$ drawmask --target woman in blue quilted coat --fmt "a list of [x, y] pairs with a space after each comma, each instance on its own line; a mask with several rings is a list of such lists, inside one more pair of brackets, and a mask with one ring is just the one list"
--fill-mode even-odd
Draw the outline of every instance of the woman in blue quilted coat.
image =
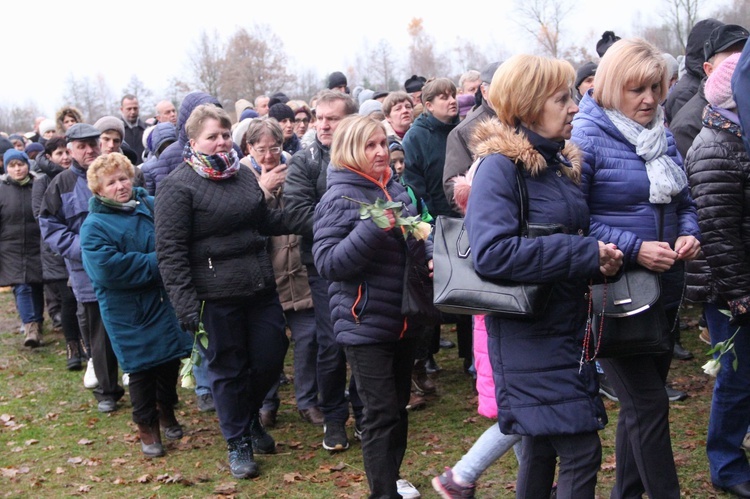
[[[661, 274], [661, 297], [673, 335], [683, 288], [683, 262], [695, 258], [700, 248], [696, 211], [673, 136], [665, 127], [661, 103], [667, 95], [669, 77], [665, 60], [658, 49], [643, 39], [625, 39], [612, 45], [601, 60], [594, 81], [594, 88], [584, 95], [574, 122], [573, 139], [583, 151], [582, 187], [591, 215], [591, 234], [603, 241], [614, 244], [623, 252], [625, 269], [641, 266]], [[616, 439], [617, 472], [612, 498], [640, 497], [644, 492], [653, 498], [679, 498], [679, 487], [671, 446], [668, 417], [669, 405], [665, 384], [672, 355], [668, 352], [658, 355], [641, 355], [619, 358], [602, 359], [601, 364], [619, 399], [620, 410]]]

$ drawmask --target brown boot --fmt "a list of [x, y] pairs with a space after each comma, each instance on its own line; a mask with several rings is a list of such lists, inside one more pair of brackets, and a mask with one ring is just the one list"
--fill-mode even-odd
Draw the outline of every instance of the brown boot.
[[24, 331], [25, 337], [24, 346], [32, 348], [35, 348], [41, 345], [41, 323], [37, 322], [33, 322], [24, 324]]
[[173, 406], [161, 404], [157, 404], [157, 408], [159, 415], [159, 426], [163, 428], [165, 437], [169, 440], [180, 440], [183, 436], [183, 429], [176, 418]]
[[419, 394], [422, 395], [432, 394], [436, 392], [436, 384], [428, 377], [426, 370], [426, 359], [415, 361], [412, 373], [412, 389]]
[[407, 410], [419, 410], [424, 408], [426, 404], [426, 400], [419, 394], [412, 390], [409, 401], [406, 407]]
[[141, 441], [141, 446], [143, 454], [147, 457], [162, 457], [165, 453], [162, 445], [160, 431], [158, 421], [153, 424], [152, 425], [138, 424], [139, 437]]

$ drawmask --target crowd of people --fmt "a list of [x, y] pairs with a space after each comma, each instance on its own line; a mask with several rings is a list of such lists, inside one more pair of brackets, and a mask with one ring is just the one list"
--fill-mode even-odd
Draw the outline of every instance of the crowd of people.
[[[669, 427], [669, 403], [687, 395], [668, 386], [670, 361], [694, 356], [681, 345], [678, 310], [685, 300], [701, 304], [704, 341], [733, 350], [717, 349], [716, 378], [706, 445], [713, 485], [738, 497], [750, 497], [750, 362], [750, 158], [750, 52], [747, 29], [706, 18], [693, 27], [681, 62], [644, 40], [605, 32], [596, 48], [600, 58], [575, 68], [565, 60], [520, 54], [465, 73], [456, 85], [450, 78], [411, 76], [397, 92], [351, 87], [343, 72], [330, 73], [327, 86], [308, 103], [280, 92], [237, 101], [232, 116], [207, 92], [190, 92], [181, 103], [158, 102], [154, 118], [142, 120], [137, 95], [123, 95], [119, 116], [104, 116], [89, 124], [73, 106], [61, 107], [54, 119], [38, 118], [33, 132], [0, 136], [0, 285], [12, 287], [27, 349], [44, 345], [44, 310], [66, 340], [67, 370], [85, 370], [84, 386], [93, 390], [99, 412], [115, 412], [127, 388], [144, 456], [164, 456], [162, 438], [181, 439], [185, 432], [175, 413], [183, 358], [182, 386], [194, 389], [199, 411], [216, 411], [234, 478], [254, 478], [260, 471], [254, 455], [276, 452], [270, 429], [276, 425], [285, 356], [293, 344], [294, 396], [301, 421], [322, 427], [322, 448], [339, 453], [350, 447], [347, 423], [353, 417], [353, 438], [360, 440], [371, 498], [416, 498], [422, 495], [400, 471], [408, 443], [408, 411], [423, 407], [437, 390], [435, 352], [454, 345], [440, 336], [443, 324], [456, 324], [458, 351], [466, 373], [475, 377], [481, 414], [495, 421], [456, 464], [431, 480], [435, 492], [445, 498], [472, 498], [482, 472], [513, 447], [519, 464], [516, 493], [519, 498], [594, 498], [601, 461], [600, 431], [608, 422], [601, 395], [619, 401], [614, 498], [679, 498], [680, 490]], [[435, 321], [404, 312], [405, 280], [414, 266], [432, 278], [432, 236], [418, 229], [439, 217], [464, 217], [475, 271], [486, 279], [551, 284], [550, 302], [534, 319], [443, 314]], [[669, 333], [669, 351], [596, 359], [585, 344], [592, 327], [591, 285], [616, 279], [634, 268], [657, 273], [661, 291], [657, 306]], [[545, 224], [545, 233], [525, 238], [519, 224]], [[528, 221], [518, 191], [522, 182], [527, 192]]]

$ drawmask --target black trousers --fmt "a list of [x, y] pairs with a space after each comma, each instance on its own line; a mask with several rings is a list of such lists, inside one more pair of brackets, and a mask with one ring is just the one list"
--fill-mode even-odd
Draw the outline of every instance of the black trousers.
[[594, 499], [598, 472], [601, 462], [601, 444], [597, 431], [583, 434], [534, 437], [527, 436], [522, 438], [523, 458], [520, 462], [516, 488], [516, 497], [524, 499], [549, 499], [554, 480], [556, 463], [559, 456], [559, 472], [557, 486], [557, 499]]
[[353, 346], [344, 346], [345, 352], [358, 388], [359, 395], [364, 406], [362, 423], [362, 448], [364, 465], [370, 490], [370, 498], [400, 499], [396, 486], [402, 461], [407, 447], [408, 417], [406, 406], [410, 397], [411, 375], [414, 359], [414, 340], [407, 339], [396, 342]]
[[[680, 498], [680, 490], [672, 451], [669, 427], [669, 401], [664, 387], [672, 358], [671, 352], [663, 354], [626, 357], [600, 360], [600, 364], [619, 399], [620, 410], [616, 435], [616, 482], [611, 494], [612, 499], [640, 498], [644, 492], [654, 499]], [[674, 325], [677, 309], [666, 310], [669, 323]]]
[[275, 292], [250, 298], [205, 301], [202, 319], [209, 341], [205, 354], [208, 369], [206, 373], [214, 400], [222, 434], [227, 441], [249, 435], [251, 418], [261, 408], [265, 395], [279, 379], [288, 345], [283, 311], [277, 294]]
[[130, 373], [129, 392], [132, 405], [132, 420], [137, 424], [152, 425], [158, 418], [157, 403], [164, 406], [172, 407], [178, 402], [176, 387], [180, 363], [180, 359], [174, 359], [140, 372]]
[[82, 303], [82, 313], [79, 321], [82, 335], [88, 346], [90, 355], [93, 361], [95, 373], [99, 383], [98, 387], [93, 390], [95, 398], [99, 401], [110, 399], [116, 401], [124, 396], [124, 389], [118, 384], [118, 362], [113, 350], [102, 320], [98, 302]]
[[[63, 333], [67, 342], [78, 342], [81, 338], [81, 333], [77, 315], [77, 302], [74, 294], [72, 290], [68, 285], [66, 280], [57, 280], [49, 283], [45, 285], [45, 290], [49, 288], [53, 289], [54, 294], [60, 298], [60, 310]], [[48, 312], [51, 307], [48, 303]]]

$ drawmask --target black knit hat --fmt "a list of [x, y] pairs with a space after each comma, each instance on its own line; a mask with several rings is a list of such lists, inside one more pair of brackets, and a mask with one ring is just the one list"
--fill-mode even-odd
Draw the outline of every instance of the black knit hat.
[[748, 30], [739, 25], [727, 24], [716, 28], [712, 31], [704, 44], [704, 58], [706, 62], [715, 55], [728, 49], [734, 45], [746, 42], [749, 35]]
[[285, 93], [281, 92], [277, 92], [273, 94], [272, 94], [269, 99], [269, 107], [274, 105], [278, 103], [286, 104], [290, 100], [289, 98]]
[[592, 62], [588, 62], [579, 67], [576, 73], [575, 85], [576, 91], [583, 81], [587, 78], [596, 74], [597, 64]]
[[605, 31], [602, 36], [600, 40], [596, 43], [596, 50], [599, 56], [603, 57], [607, 50], [612, 45], [617, 41], [621, 39], [620, 37], [616, 35], [613, 31]]
[[347, 86], [347, 77], [341, 72], [337, 71], [330, 74], [328, 78], [328, 89], [333, 89], [337, 87], [343, 86]]
[[278, 103], [270, 107], [268, 113], [268, 118], [273, 118], [280, 122], [284, 119], [289, 119], [294, 122], [295, 116], [294, 112], [288, 104]]

